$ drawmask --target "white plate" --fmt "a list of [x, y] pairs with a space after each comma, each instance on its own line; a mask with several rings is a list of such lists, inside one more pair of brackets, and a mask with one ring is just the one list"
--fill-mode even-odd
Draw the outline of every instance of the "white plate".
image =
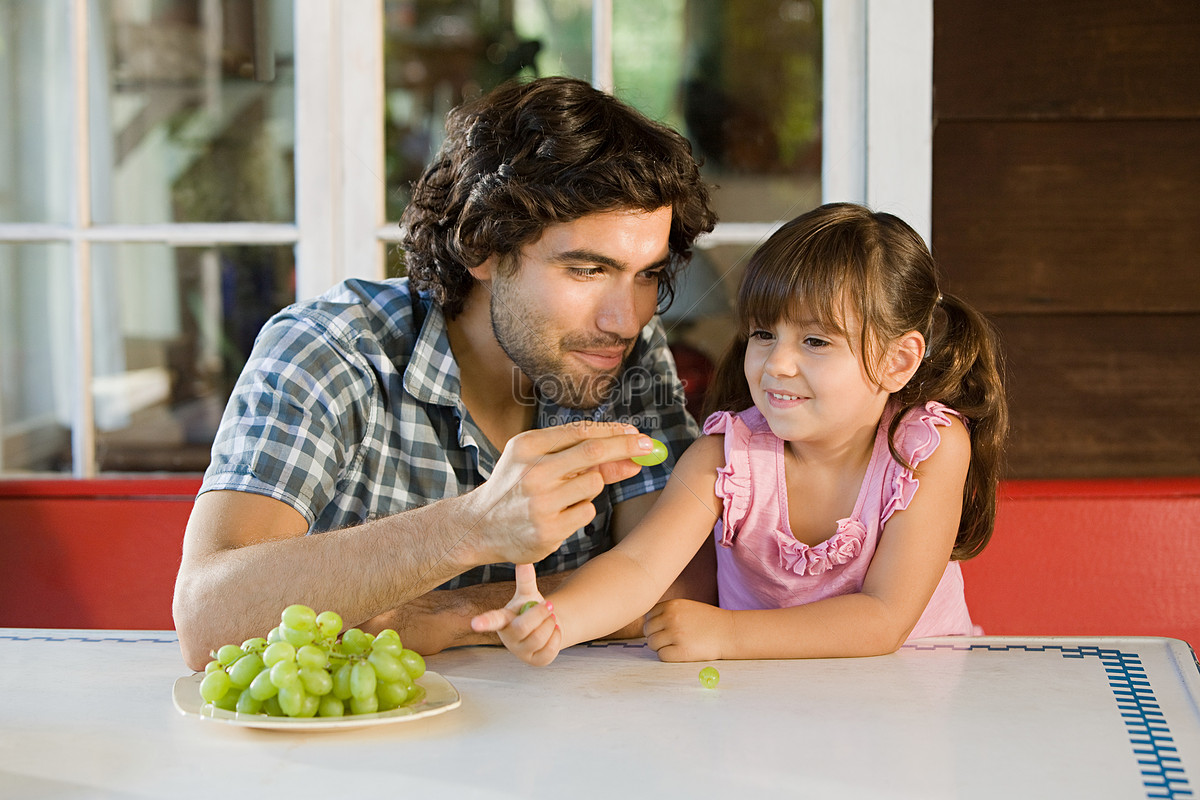
[[199, 693], [199, 687], [205, 673], [198, 673], [176, 679], [173, 690], [174, 705], [182, 714], [211, 721], [252, 728], [301, 731], [324, 731], [405, 722], [440, 714], [458, 707], [462, 703], [459, 694], [450, 682], [435, 672], [427, 671], [416, 683], [426, 688], [426, 695], [420, 702], [389, 711], [333, 717], [294, 718], [232, 712], [217, 708], [204, 702]]

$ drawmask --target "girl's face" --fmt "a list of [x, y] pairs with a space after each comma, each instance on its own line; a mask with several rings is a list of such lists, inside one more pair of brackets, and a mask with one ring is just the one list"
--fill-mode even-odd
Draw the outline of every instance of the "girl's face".
[[889, 396], [888, 392], [869, 376], [860, 354], [861, 322], [848, 311], [845, 335], [813, 321], [780, 321], [751, 329], [744, 362], [744, 370], [754, 402], [776, 435], [785, 441], [834, 446], [852, 440], [858, 440], [877, 425]]

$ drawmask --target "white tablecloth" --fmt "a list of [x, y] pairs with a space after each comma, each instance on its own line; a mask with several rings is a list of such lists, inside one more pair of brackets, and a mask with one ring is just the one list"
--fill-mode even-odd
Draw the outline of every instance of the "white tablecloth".
[[546, 668], [529, 668], [499, 648], [461, 648], [428, 658], [428, 667], [447, 678], [461, 693], [462, 706], [439, 716], [388, 725], [330, 732], [276, 732], [235, 727], [178, 713], [171, 700], [173, 682], [186, 673], [173, 632], [0, 629], [0, 797], [349, 798], [807, 797], [822, 798], [1091, 798], [1194, 797], [1200, 788], [1200, 673], [1190, 648], [1178, 640], [1147, 638], [934, 638], [884, 657], [866, 659], [716, 662], [722, 678], [717, 690], [704, 689], [697, 678], [701, 664], [663, 664], [639, 641], [577, 646]]

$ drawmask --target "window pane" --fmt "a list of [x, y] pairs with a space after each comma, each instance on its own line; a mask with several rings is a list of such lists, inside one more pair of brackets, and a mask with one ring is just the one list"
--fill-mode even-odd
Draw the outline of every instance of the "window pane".
[[586, 79], [590, 73], [590, 0], [523, 0], [480, 3], [475, 0], [385, 0], [385, 80], [386, 102], [385, 137], [388, 194], [386, 212], [389, 219], [398, 219], [408, 201], [410, 184], [417, 179], [443, 140], [445, 115], [454, 107], [516, 76], [569, 74]]
[[176, 248], [163, 245], [102, 245], [94, 248], [94, 338], [95, 378], [93, 388], [99, 469], [103, 471], [201, 471], [207, 466], [212, 439], [230, 392], [261, 326], [271, 315], [294, 299], [294, 259], [291, 247], [231, 246], [216, 248]]
[[0, 222], [68, 223], [70, 217], [71, 141], [70, 58], [67, 22], [69, 18], [66, 0], [0, 0]]
[[12, 245], [0, 244], [0, 373], [4, 378], [0, 383], [0, 472], [70, 472], [72, 466], [70, 425], [74, 378], [72, 288], [69, 246], [61, 244]]
[[94, 219], [101, 223], [228, 222], [282, 222], [294, 220], [294, 134], [293, 8], [289, 0], [261, 2], [206, 2], [202, 0], [135, 3], [101, 0], [95, 6], [98, 18], [88, 31], [94, 69], [89, 70], [91, 148]]
[[[721, 222], [786, 220], [820, 204], [821, 142], [821, 3], [817, 0], [672, 0], [658, 5], [619, 0], [614, 4], [615, 78], [618, 95], [685, 131], [703, 162], [706, 178], [718, 186], [714, 199]], [[666, 16], [682, 15], [682, 33]]]

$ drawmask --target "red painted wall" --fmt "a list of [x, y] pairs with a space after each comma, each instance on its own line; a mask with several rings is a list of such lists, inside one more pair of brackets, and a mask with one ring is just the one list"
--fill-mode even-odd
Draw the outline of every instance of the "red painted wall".
[[[1012, 481], [1002, 487], [996, 532], [985, 553], [963, 565], [968, 602], [974, 618], [988, 634], [1037, 635], [1154, 635], [1178, 638], [1200, 646], [1200, 478], [1072, 481]], [[0, 481], [0, 627], [172, 629], [171, 601], [184, 530], [199, 479], [152, 479], [134, 480]]]
[[989, 634], [1048, 635], [1153, 635], [1174, 637], [1200, 647], [1200, 478], [1172, 479], [1057, 481], [1012, 481], [1002, 486], [995, 536], [981, 555], [963, 564], [967, 598], [974, 619]]
[[0, 482], [0, 626], [138, 629], [173, 629], [171, 603], [185, 526], [200, 479], [174, 479], [13, 481]]

